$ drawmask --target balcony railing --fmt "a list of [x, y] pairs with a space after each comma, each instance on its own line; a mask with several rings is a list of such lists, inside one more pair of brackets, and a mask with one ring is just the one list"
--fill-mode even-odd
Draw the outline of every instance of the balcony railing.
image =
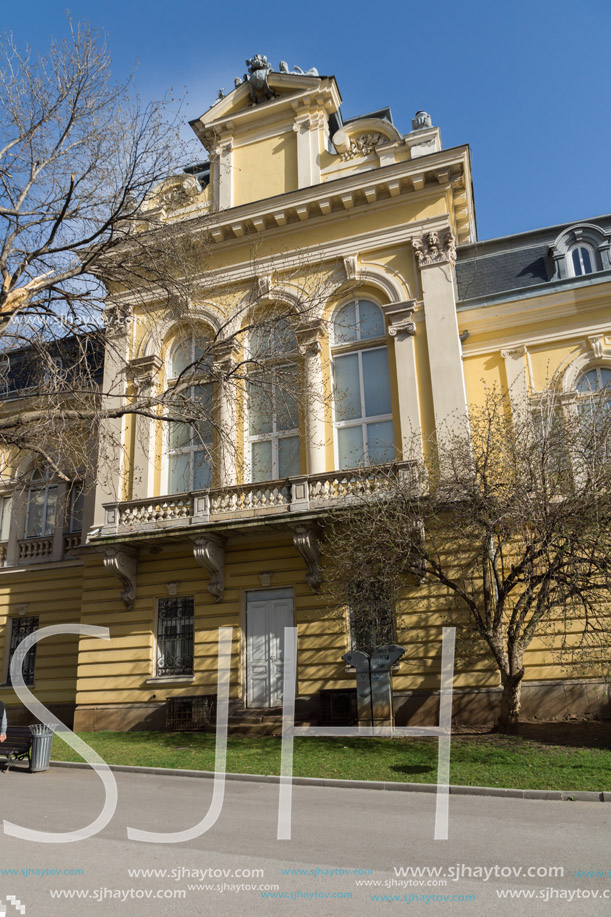
[[378, 468], [295, 477], [283, 480], [239, 485], [197, 492], [130, 501], [105, 505], [105, 522], [101, 535], [108, 535], [133, 531], [146, 531], [268, 516], [280, 516], [292, 513], [322, 510], [361, 498], [382, 488], [389, 475], [406, 477], [417, 485], [417, 463], [403, 462]]

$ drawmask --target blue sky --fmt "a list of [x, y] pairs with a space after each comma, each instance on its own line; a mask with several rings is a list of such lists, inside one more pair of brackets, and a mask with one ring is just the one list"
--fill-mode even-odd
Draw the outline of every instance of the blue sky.
[[[607, 0], [513, 0], [505, 5], [491, 0], [348, 2], [320, 3], [235, 0], [229, 4], [150, 0], [73, 0], [69, 7], [74, 19], [84, 18], [105, 30], [118, 77], [137, 65], [136, 84], [143, 98], [158, 98], [171, 86], [178, 95], [187, 92], [185, 116], [198, 117], [215, 100], [218, 88], [232, 89], [234, 77], [244, 75], [244, 59], [260, 51], [277, 67], [280, 60], [336, 76], [342, 96], [344, 118], [389, 105], [400, 132], [410, 131], [412, 116], [420, 107], [432, 113], [433, 123], [440, 126], [445, 148], [469, 142], [471, 147], [479, 237], [483, 239], [609, 212], [611, 121], [609, 114], [609, 50], [611, 39], [611, 3]], [[51, 37], [65, 35], [64, 3], [48, 0], [9, 5], [4, 1], [1, 22], [19, 42], [44, 51]]]

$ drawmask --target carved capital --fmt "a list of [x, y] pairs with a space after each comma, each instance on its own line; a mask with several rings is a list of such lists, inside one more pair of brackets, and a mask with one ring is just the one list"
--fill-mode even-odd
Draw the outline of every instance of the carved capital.
[[104, 567], [119, 579], [123, 586], [120, 596], [127, 608], [132, 608], [136, 596], [137, 582], [137, 572], [138, 556], [136, 550], [126, 547], [113, 547], [105, 548]]
[[604, 357], [609, 355], [604, 335], [594, 335], [587, 338], [588, 342], [596, 359], [601, 359]]
[[524, 345], [522, 345], [514, 348], [501, 350], [501, 355], [503, 359], [512, 358], [516, 358], [521, 357], [527, 354], [527, 347]]
[[163, 365], [163, 361], [155, 354], [138, 358], [133, 360], [128, 364], [127, 371], [128, 376], [132, 381], [136, 389], [139, 394], [152, 387], [159, 371]]
[[401, 303], [392, 303], [382, 307], [382, 311], [389, 322], [388, 332], [390, 336], [395, 337], [401, 335], [414, 336], [416, 333], [416, 325], [412, 319], [412, 316], [415, 305], [415, 300]]
[[207, 589], [214, 597], [216, 602], [220, 602], [223, 598], [224, 592], [224, 572], [225, 546], [226, 540], [223, 536], [210, 534], [205, 536], [198, 536], [193, 539], [193, 551], [195, 560], [210, 573], [210, 582]]
[[213, 367], [215, 372], [224, 373], [232, 372], [231, 371], [236, 361], [240, 348], [239, 342], [233, 337], [226, 340], [220, 340], [215, 342], [213, 346], [213, 358], [214, 362]]
[[318, 537], [316, 532], [312, 527], [304, 525], [299, 525], [294, 528], [293, 540], [295, 547], [304, 560], [307, 566], [306, 581], [314, 593], [319, 592], [322, 581], [321, 559], [318, 544]]
[[426, 233], [420, 238], [412, 238], [412, 246], [420, 267], [442, 263], [449, 263], [454, 264], [456, 260], [456, 247], [455, 238], [451, 230], [449, 229], [442, 232], [433, 231]]
[[106, 332], [109, 337], [121, 336], [127, 332], [128, 326], [133, 317], [132, 309], [129, 305], [111, 302], [106, 307], [104, 311], [104, 319], [106, 326]]
[[302, 324], [296, 331], [296, 335], [299, 351], [303, 356], [312, 355], [318, 355], [321, 351], [321, 339], [326, 332], [326, 325], [324, 321], [320, 319]]

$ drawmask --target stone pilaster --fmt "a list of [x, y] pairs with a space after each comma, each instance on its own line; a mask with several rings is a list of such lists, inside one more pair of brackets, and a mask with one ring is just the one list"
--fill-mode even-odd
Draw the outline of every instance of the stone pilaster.
[[307, 452], [307, 474], [324, 474], [326, 469], [325, 460], [326, 433], [324, 415], [324, 401], [323, 378], [321, 359], [321, 338], [325, 332], [325, 323], [321, 320], [315, 320], [301, 326], [296, 333], [299, 349], [304, 359], [304, 409], [306, 428]]
[[[154, 447], [155, 423], [150, 417], [136, 415], [135, 426], [135, 436], [133, 460], [133, 481], [131, 499], [145, 499], [152, 496], [155, 451]], [[150, 399], [157, 381], [163, 362], [156, 354], [132, 360], [128, 367], [128, 376], [133, 383], [137, 400], [145, 407]]]
[[456, 258], [455, 240], [450, 228], [443, 231], [426, 233], [422, 238], [412, 239], [412, 244], [421, 274], [430, 373], [436, 429], [438, 436], [460, 430], [467, 413], [467, 403], [457, 317], [454, 278], [454, 265]]
[[216, 382], [217, 414], [218, 420], [218, 467], [214, 470], [218, 476], [219, 486], [226, 487], [234, 485], [236, 480], [237, 418], [236, 407], [237, 391], [232, 375], [240, 348], [234, 338], [224, 341], [218, 341], [214, 348], [214, 371]]
[[412, 319], [415, 300], [405, 302], [391, 303], [381, 308], [389, 324], [388, 333], [394, 342], [395, 361], [397, 376], [400, 426], [401, 430], [400, 457], [404, 460], [422, 458], [421, 425], [415, 355], [414, 337], [416, 333], [416, 326]]
[[518, 347], [501, 351], [501, 355], [504, 360], [507, 380], [507, 389], [513, 414], [516, 416], [521, 413], [527, 408], [529, 393], [528, 377], [526, 364], [527, 352], [527, 347], [523, 345]]
[[[129, 331], [132, 319], [131, 307], [110, 301], [106, 307], [104, 314], [106, 325], [106, 342], [104, 368], [102, 408], [105, 412], [122, 408], [125, 398], [125, 369], [129, 354]], [[124, 417], [108, 417], [100, 422], [96, 488], [93, 527], [100, 527], [105, 524], [103, 504], [121, 500], [124, 451]]]

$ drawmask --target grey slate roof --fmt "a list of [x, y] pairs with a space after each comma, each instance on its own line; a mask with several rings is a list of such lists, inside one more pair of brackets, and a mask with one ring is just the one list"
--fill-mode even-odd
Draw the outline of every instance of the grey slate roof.
[[606, 230], [611, 229], [611, 214], [572, 222], [462, 246], [457, 249], [456, 275], [458, 300], [462, 301], [489, 296], [549, 283], [554, 273], [554, 264], [550, 254], [550, 248], [563, 230], [581, 223], [595, 224]]

